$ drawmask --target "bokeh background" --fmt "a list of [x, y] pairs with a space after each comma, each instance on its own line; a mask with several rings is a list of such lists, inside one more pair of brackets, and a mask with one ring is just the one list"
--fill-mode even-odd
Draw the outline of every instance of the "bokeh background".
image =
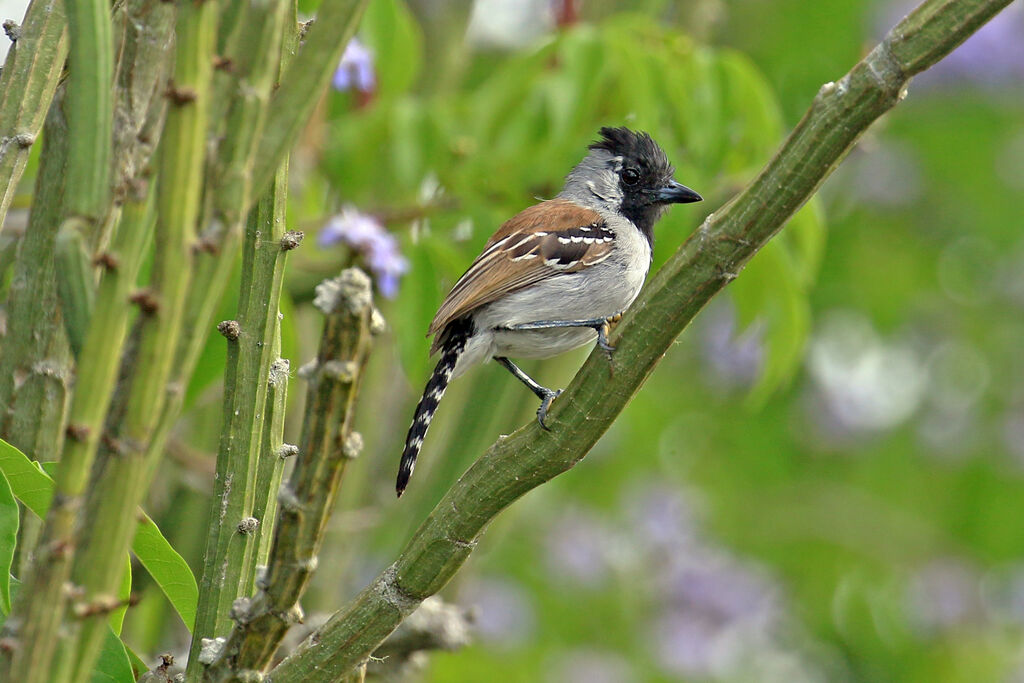
[[[458, 653], [433, 655], [420, 676], [424, 681], [520, 681], [610, 683], [641, 681], [1024, 681], [1024, 4], [1016, 2], [942, 64], [915, 80], [904, 103], [874, 126], [809, 206], [687, 330], [628, 409], [580, 466], [521, 500], [499, 518], [443, 597], [474, 609], [476, 643]], [[394, 500], [393, 481], [405, 429], [430, 368], [424, 329], [445, 294], [499, 223], [537, 199], [551, 197], [601, 125], [626, 125], [650, 131], [677, 165], [677, 178], [706, 196], [703, 204], [675, 208], [658, 227], [655, 267], [755, 173], [806, 109], [820, 85], [843, 75], [912, 5], [874, 0], [516, 1], [375, 0], [293, 160], [289, 228], [307, 231], [307, 242], [290, 258], [284, 303], [284, 354], [297, 367], [314, 355], [319, 319], [310, 306], [314, 284], [352, 262], [372, 270], [389, 329], [375, 350], [356, 421], [367, 446], [348, 474], [305, 611], [312, 617], [335, 610], [387, 564], [444, 491], [489, 443], [532, 418], [536, 399], [496, 365], [482, 367], [451, 386], [405, 498]], [[219, 427], [224, 348], [219, 336], [210, 342], [148, 503], [149, 511], [198, 574]], [[185, 634], [157, 590], [138, 572], [142, 601], [127, 614], [124, 638], [140, 654], [182, 649]], [[588, 350], [525, 367], [547, 386], [565, 386]], [[304, 386], [293, 382], [288, 441], [296, 441]], [[224, 304], [223, 318], [234, 317], [237, 286]]]

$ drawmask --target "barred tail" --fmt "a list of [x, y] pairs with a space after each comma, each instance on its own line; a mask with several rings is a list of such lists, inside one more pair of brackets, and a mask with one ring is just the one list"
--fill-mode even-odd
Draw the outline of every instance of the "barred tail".
[[414, 469], [415, 464], [431, 421], [444, 394], [459, 359], [473, 330], [473, 326], [470, 320], [463, 319], [450, 324], [442, 334], [445, 338], [441, 347], [442, 351], [440, 359], [427, 383], [422, 396], [416, 408], [413, 420], [408, 432], [400, 464], [395, 490], [400, 498], [407, 486]]

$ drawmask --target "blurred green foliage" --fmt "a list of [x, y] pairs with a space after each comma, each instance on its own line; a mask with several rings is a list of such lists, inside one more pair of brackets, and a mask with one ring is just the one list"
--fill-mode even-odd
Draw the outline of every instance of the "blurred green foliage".
[[[579, 467], [532, 494], [500, 518], [445, 597], [478, 607], [478, 643], [461, 653], [432, 655], [426, 681], [555, 681], [785, 680], [946, 681], [1009, 680], [1020, 673], [1024, 594], [1024, 391], [1024, 241], [1019, 208], [1024, 197], [1024, 103], [1020, 80], [1001, 87], [939, 77], [925, 81], [869, 134], [815, 201], [803, 209], [683, 337], [609, 433]], [[710, 212], [721, 205], [759, 169], [825, 82], [840, 77], [877, 38], [893, 7], [850, 0], [759, 2], [753, 0], [584, 4], [581, 23], [544, 32], [513, 50], [464, 43], [469, 8], [441, 12], [433, 2], [374, 1], [358, 35], [372, 52], [377, 85], [373, 93], [331, 92], [293, 157], [289, 226], [314, 233], [346, 203], [377, 216], [398, 237], [410, 268], [395, 299], [381, 302], [390, 329], [371, 361], [357, 422], [368, 447], [350, 470], [305, 611], [332, 612], [387, 563], [438, 498], [487, 444], [532, 417], [536, 401], [499, 368], [484, 366], [452, 385], [425, 447], [415, 483], [399, 503], [391, 488], [402, 438], [431, 364], [423, 334], [441, 299], [500, 223], [537, 199], [552, 196], [602, 124], [647, 129], [665, 147], [681, 181], [703, 193], [704, 204], [674, 209], [658, 227], [655, 270]], [[176, 432], [146, 508], [173, 545], [198, 572], [218, 426], [224, 340], [212, 338], [187, 393], [189, 409]], [[319, 248], [311, 237], [291, 259], [284, 301], [283, 354], [297, 367], [313, 356], [319, 317], [309, 307], [313, 284], [358, 257], [341, 247]], [[136, 571], [135, 587], [144, 597], [125, 619], [125, 642], [146, 655], [182, 647], [186, 632], [151, 577]], [[564, 386], [587, 351], [527, 366], [547, 386]], [[292, 390], [288, 441], [296, 441], [303, 389]], [[237, 309], [236, 284], [222, 307], [226, 319]]]

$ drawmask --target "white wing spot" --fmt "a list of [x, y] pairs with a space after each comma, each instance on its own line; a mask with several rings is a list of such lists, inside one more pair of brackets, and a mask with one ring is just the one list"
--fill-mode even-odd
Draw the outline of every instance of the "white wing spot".
[[527, 260], [535, 258], [539, 255], [533, 252], [531, 252], [521, 256], [510, 259], [514, 262], [523, 260]]

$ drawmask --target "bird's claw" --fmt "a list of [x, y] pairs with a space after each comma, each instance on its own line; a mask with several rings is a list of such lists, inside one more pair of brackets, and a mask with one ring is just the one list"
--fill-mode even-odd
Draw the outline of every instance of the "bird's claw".
[[552, 391], [550, 390], [543, 398], [540, 406], [537, 411], [537, 418], [540, 425], [545, 431], [550, 431], [550, 429], [545, 422], [548, 410], [553, 400], [561, 394], [563, 390], [558, 390]]
[[598, 333], [597, 344], [599, 348], [603, 351], [610, 365], [613, 361], [613, 354], [615, 347], [609, 343], [608, 336], [611, 331], [622, 318], [622, 313], [618, 313], [609, 317], [600, 325], [596, 328]]

